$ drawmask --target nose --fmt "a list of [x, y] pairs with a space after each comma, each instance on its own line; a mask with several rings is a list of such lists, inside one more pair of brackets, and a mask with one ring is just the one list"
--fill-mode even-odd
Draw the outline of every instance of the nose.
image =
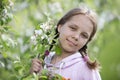
[[79, 34], [75, 33], [77, 34], [74, 34], [73, 39], [75, 39], [75, 41], [78, 41], [79, 39]]

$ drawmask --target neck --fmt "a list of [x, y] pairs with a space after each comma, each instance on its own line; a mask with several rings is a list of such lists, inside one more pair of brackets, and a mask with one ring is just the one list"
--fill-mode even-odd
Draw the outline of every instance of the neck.
[[75, 53], [76, 52], [74, 52], [62, 51], [61, 55], [59, 57], [65, 58]]
[[59, 46], [61, 50], [61, 54], [57, 57], [61, 57], [62, 59], [67, 57], [75, 53], [76, 52], [68, 51], [66, 50], [61, 47], [61, 43]]
[[62, 51], [63, 52], [59, 55], [55, 55], [52, 60], [51, 63], [54, 64], [69, 56], [75, 53], [76, 52], [72, 52]]

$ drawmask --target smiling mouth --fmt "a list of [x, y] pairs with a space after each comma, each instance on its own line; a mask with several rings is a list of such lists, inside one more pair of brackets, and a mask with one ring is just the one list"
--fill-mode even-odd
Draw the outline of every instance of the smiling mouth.
[[70, 45], [75, 46], [76, 46], [78, 45], [73, 42], [67, 39], [67, 41], [68, 41]]

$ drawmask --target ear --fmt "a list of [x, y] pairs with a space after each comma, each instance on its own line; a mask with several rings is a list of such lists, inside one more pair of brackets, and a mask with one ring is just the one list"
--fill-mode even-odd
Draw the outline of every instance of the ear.
[[60, 30], [62, 26], [63, 25], [58, 25], [57, 29], [58, 31], [59, 33], [60, 31]]

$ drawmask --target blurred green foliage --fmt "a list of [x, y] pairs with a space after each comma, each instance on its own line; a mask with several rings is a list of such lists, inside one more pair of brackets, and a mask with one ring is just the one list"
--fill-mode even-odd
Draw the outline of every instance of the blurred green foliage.
[[87, 5], [97, 11], [99, 17], [98, 22], [98, 31], [94, 39], [89, 46], [89, 50], [88, 50], [91, 57], [95, 56], [100, 62], [102, 67], [101, 71], [101, 75], [103, 80], [120, 80], [120, 64], [119, 60], [120, 56], [119, 51], [120, 53], [120, 45], [119, 40], [120, 42], [120, 35], [119, 37], [120, 31], [120, 13], [119, 6], [120, 0], [0, 0], [0, 80], [36, 80], [35, 76], [29, 76], [28, 78], [31, 63], [31, 59], [35, 57], [38, 53], [34, 52], [32, 48], [31, 49], [30, 37], [34, 34], [34, 30], [36, 29], [38, 24], [44, 23], [51, 19], [52, 19], [55, 25], [56, 23], [61, 17], [66, 12], [72, 8], [77, 7], [83, 5]]

